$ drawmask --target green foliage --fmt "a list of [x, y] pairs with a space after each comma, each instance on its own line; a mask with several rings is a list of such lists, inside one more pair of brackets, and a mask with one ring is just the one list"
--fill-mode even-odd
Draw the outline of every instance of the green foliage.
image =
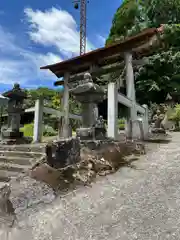
[[34, 123], [29, 123], [31, 124], [25, 124], [23, 128], [20, 129], [24, 134], [25, 137], [33, 137]]
[[49, 126], [50, 125], [45, 125], [43, 131], [43, 136], [56, 136], [58, 134], [57, 131], [54, 130], [53, 127]]
[[145, 0], [141, 2], [143, 2], [145, 12], [148, 18], [150, 23], [150, 28], [151, 26], [155, 27], [159, 27], [161, 23], [162, 24], [173, 24], [180, 23], [180, 0]]
[[[136, 74], [136, 79], [137, 99], [138, 99], [140, 103], [148, 103], [151, 101], [158, 103], [160, 103], [164, 101], [166, 97], [167, 93], [171, 93], [176, 91], [180, 91], [180, 86], [179, 82], [180, 78], [180, 52], [174, 53], [173, 51], [169, 50], [170, 51], [162, 52], [153, 55], [148, 58], [149, 63], [145, 65], [140, 68]], [[141, 94], [145, 92], [149, 94]]]
[[61, 98], [60, 94], [56, 93], [52, 96], [51, 100], [52, 102], [52, 108], [59, 110], [61, 110], [62, 106], [61, 108]]
[[177, 104], [173, 110], [174, 110], [170, 116], [169, 115], [169, 120], [176, 121], [174, 122], [179, 122], [180, 120], [180, 104]]
[[[36, 89], [24, 90], [27, 92], [28, 98], [25, 100], [24, 105], [24, 106], [27, 110], [27, 108], [34, 107], [35, 103], [35, 102], [38, 98], [43, 97], [44, 101], [44, 106], [63, 111], [61, 102], [63, 94], [53, 89], [45, 88], [46, 87], [41, 87]], [[76, 114], [80, 114], [81, 110], [81, 106], [80, 103], [77, 102], [73, 96], [70, 96], [69, 103], [70, 112]]]
[[80, 103], [76, 101], [74, 96], [71, 96], [69, 100], [69, 108], [71, 113], [79, 115], [81, 114], [81, 104]]
[[[29, 123], [31, 124], [25, 124], [23, 128], [21, 128], [21, 130], [24, 134], [25, 137], [33, 137], [34, 125], [34, 123]], [[45, 125], [43, 131], [43, 136], [55, 136], [57, 135], [57, 131], [54, 130], [51, 126]]]
[[180, 49], [180, 24], [165, 24], [164, 27], [163, 35], [162, 35], [161, 39], [163, 43], [163, 49], [166, 50], [171, 50], [176, 51]]
[[26, 90], [28, 97], [25, 101], [25, 108], [29, 108], [34, 106], [35, 104], [35, 102], [38, 98], [43, 97], [45, 101], [43, 102], [45, 102], [45, 106], [50, 107], [52, 107], [52, 105], [51, 101], [54, 95], [58, 94], [57, 93], [55, 90], [44, 87], [39, 87], [41, 88]]
[[123, 119], [118, 119], [118, 126], [119, 130], [124, 130], [125, 128], [125, 120]]
[[123, 39], [127, 34], [128, 30], [129, 29], [133, 26], [138, 10], [137, 0], [126, 0], [122, 3], [121, 7], [118, 8], [117, 11], [114, 16], [112, 24], [112, 27], [110, 31], [109, 37], [107, 40], [106, 44], [108, 45], [114, 42], [118, 39], [119, 40]]
[[[176, 93], [176, 96], [180, 90], [180, 18], [180, 0], [129, 0], [124, 0], [123, 2], [115, 14], [109, 36], [107, 40], [106, 45], [111, 44], [121, 40], [128, 36], [136, 34], [146, 27], [160, 27], [161, 24], [164, 24], [164, 30], [159, 40], [160, 46], [156, 49], [154, 54], [146, 59], [150, 62], [136, 70], [135, 76], [136, 80], [137, 99], [141, 104], [159, 103], [164, 102], [167, 93]], [[112, 79], [112, 75], [114, 75], [116, 79], [119, 72], [109, 75], [109, 79]]]

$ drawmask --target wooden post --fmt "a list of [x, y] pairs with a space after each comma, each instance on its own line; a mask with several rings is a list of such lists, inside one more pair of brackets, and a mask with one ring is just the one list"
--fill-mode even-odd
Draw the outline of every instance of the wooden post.
[[117, 127], [118, 109], [118, 105], [117, 94], [118, 96], [117, 88], [115, 83], [109, 83], [108, 86], [108, 119], [108, 132], [107, 130], [108, 137], [112, 138], [117, 139], [118, 131]]
[[[133, 67], [132, 62], [132, 53], [128, 52], [126, 53], [125, 54], [126, 75], [126, 80], [127, 96], [132, 102], [132, 106], [130, 109], [130, 119], [128, 119], [128, 129], [127, 133], [129, 138], [131, 138], [137, 134], [136, 131], [138, 126], [136, 125], [138, 124], [134, 124], [137, 119], [136, 101], [135, 92], [134, 75]], [[130, 120], [132, 120], [132, 124], [131, 125]], [[131, 128], [133, 129], [130, 129]]]
[[34, 127], [33, 142], [41, 142], [43, 131], [43, 98], [38, 98], [40, 99], [36, 100], [35, 106], [34, 119]]
[[64, 115], [62, 121], [62, 137], [67, 138], [69, 137], [69, 90], [68, 83], [70, 75], [69, 73], [65, 73], [64, 78], [64, 86], [63, 103], [63, 107]]

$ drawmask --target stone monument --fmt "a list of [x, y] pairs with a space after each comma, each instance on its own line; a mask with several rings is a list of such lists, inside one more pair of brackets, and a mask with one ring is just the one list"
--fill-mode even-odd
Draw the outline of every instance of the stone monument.
[[23, 101], [27, 96], [25, 92], [21, 89], [19, 84], [17, 83], [15, 83], [13, 89], [4, 93], [3, 96], [8, 98], [9, 99], [8, 104], [8, 110], [7, 108], [8, 114], [8, 124], [7, 129], [4, 129], [1, 134], [2, 140], [4, 142], [10, 143], [14, 143], [23, 142], [24, 138], [23, 137], [23, 132], [20, 132], [20, 125], [21, 115], [24, 111], [23, 105]]
[[93, 82], [92, 78], [90, 73], [85, 73], [84, 75], [84, 79], [75, 87], [70, 90], [71, 94], [73, 94], [77, 100], [78, 101], [82, 104], [82, 127], [77, 129], [76, 132], [77, 137], [78, 137], [82, 140], [98, 140], [105, 139], [106, 137], [106, 130], [103, 118], [101, 115], [98, 119], [98, 110], [97, 103], [103, 101], [105, 94], [104, 89], [102, 88], [98, 85], [94, 83]]

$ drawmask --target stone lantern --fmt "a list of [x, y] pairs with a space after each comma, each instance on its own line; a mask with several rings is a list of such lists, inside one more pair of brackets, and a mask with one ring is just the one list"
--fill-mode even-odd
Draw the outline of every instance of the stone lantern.
[[75, 97], [82, 105], [82, 127], [77, 129], [76, 132], [77, 137], [80, 137], [81, 140], [88, 140], [92, 139], [97, 140], [106, 138], [106, 130], [104, 122], [102, 116], [98, 116], [98, 112], [97, 103], [103, 101], [105, 96], [105, 92], [103, 88], [93, 82], [92, 78], [90, 73], [84, 73], [84, 78], [79, 85], [69, 91], [71, 92], [70, 93], [75, 96]]
[[2, 138], [3, 140], [12, 141], [17, 144], [17, 140], [22, 140], [23, 138], [23, 132], [20, 132], [20, 124], [21, 116], [24, 112], [23, 103], [24, 99], [27, 98], [27, 94], [21, 89], [19, 84], [17, 83], [15, 83], [13, 89], [4, 93], [3, 92], [3, 96], [8, 98], [9, 99], [8, 104], [8, 110], [7, 108], [8, 116], [8, 125], [7, 129], [3, 130], [2, 133]]

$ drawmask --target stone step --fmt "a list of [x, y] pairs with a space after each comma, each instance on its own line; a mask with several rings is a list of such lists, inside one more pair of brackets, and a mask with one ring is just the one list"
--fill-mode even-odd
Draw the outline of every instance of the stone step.
[[10, 170], [11, 174], [13, 172], [19, 173], [27, 171], [29, 168], [30, 170], [31, 165], [23, 165], [8, 163], [1, 162], [0, 165], [0, 170], [5, 170], [9, 172]]
[[18, 172], [14, 172], [2, 170], [0, 170], [0, 182], [9, 182], [12, 178], [17, 177], [18, 177], [19, 173]]
[[44, 153], [45, 151], [45, 149], [46, 143], [40, 143], [38, 144], [28, 144], [12, 145], [6, 145], [0, 144], [0, 151], [15, 151], [30, 152], [37, 152]]
[[32, 152], [16, 151], [13, 150], [11, 151], [3, 150], [5, 151], [0, 150], [0, 156], [4, 156], [9, 157], [13, 156], [14, 157], [23, 157], [24, 159], [27, 158], [33, 158], [38, 159], [42, 157], [42, 156], [46, 154], [39, 152]]
[[0, 163], [7, 163], [12, 164], [10, 163], [15, 164], [24, 165], [22, 166], [27, 165], [31, 165], [35, 163], [36, 161], [36, 159], [32, 158], [19, 157], [9, 156], [0, 156]]

